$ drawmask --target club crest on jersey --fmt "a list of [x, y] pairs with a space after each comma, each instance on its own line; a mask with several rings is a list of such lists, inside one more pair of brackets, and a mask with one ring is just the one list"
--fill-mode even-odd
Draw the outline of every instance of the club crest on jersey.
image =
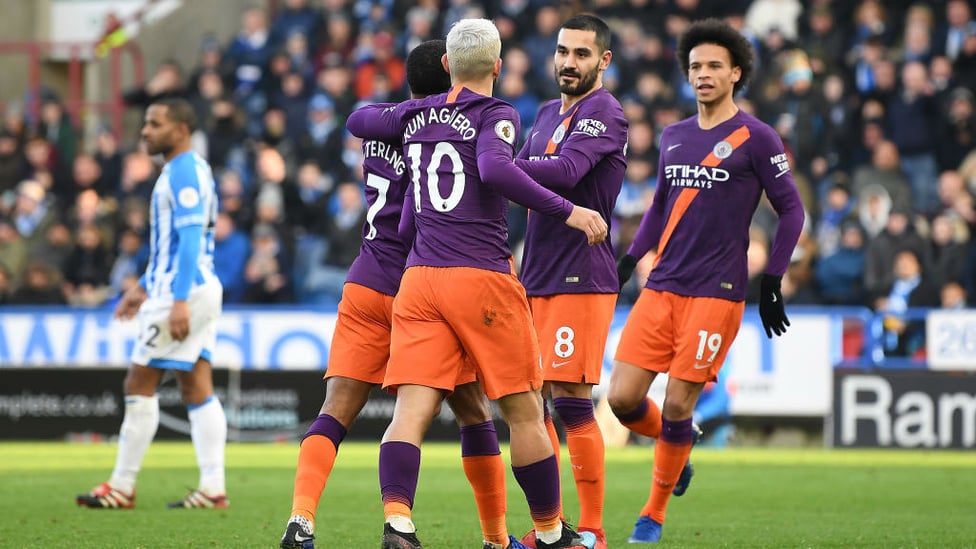
[[499, 120], [496, 124], [494, 128], [496, 135], [504, 141], [510, 144], [514, 144], [515, 140], [515, 131], [514, 124], [508, 120]]
[[197, 205], [200, 200], [199, 193], [193, 187], [185, 187], [178, 192], [177, 199], [180, 205], [185, 208], [191, 208]]
[[552, 143], [558, 144], [564, 139], [565, 135], [565, 128], [561, 125], [556, 127], [551, 138]]
[[714, 156], [720, 159], [725, 159], [731, 156], [733, 149], [732, 145], [727, 141], [724, 140], [717, 143], [713, 148], [713, 152]]

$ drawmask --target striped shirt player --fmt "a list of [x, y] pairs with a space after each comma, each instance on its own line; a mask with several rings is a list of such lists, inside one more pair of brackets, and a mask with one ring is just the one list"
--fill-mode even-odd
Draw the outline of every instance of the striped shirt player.
[[[218, 206], [214, 179], [207, 161], [191, 150], [175, 157], [165, 165], [154, 187], [150, 204], [150, 253], [146, 273], [139, 279], [148, 297], [139, 310], [138, 317], [140, 326], [139, 337], [132, 354], [133, 363], [168, 369], [191, 370], [199, 357], [210, 361], [216, 342], [216, 324], [222, 307], [222, 286], [213, 269], [214, 231]], [[191, 312], [190, 333], [183, 341], [174, 340], [169, 333], [168, 318], [174, 300], [187, 300]], [[188, 234], [194, 242], [180, 242]]]
[[144, 456], [159, 426], [159, 404], [156, 392], [165, 370], [173, 370], [189, 419], [190, 433], [200, 471], [199, 484], [182, 499], [168, 505], [173, 508], [221, 508], [229, 506], [225, 488], [224, 451], [228, 427], [221, 403], [214, 393], [211, 358], [216, 342], [216, 327], [222, 304], [222, 286], [213, 269], [214, 233], [218, 207], [215, 184], [208, 162], [192, 151], [190, 138], [197, 125], [194, 110], [186, 99], [168, 98], [156, 101], [147, 109], [141, 135], [148, 154], [160, 154], [167, 160], [154, 186], [150, 204], [150, 255], [147, 269], [137, 284], [126, 290], [116, 306], [114, 316], [122, 321], [137, 317], [140, 328], [131, 355], [131, 364], [125, 380], [125, 412], [120, 432], [116, 465], [109, 480], [76, 497], [78, 505], [95, 508], [132, 508], [135, 504], [135, 484]]

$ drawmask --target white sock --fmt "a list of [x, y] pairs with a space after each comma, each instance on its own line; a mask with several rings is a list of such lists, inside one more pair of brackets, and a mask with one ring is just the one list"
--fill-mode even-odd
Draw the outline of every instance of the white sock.
[[542, 531], [537, 529], [536, 534], [537, 539], [549, 544], [557, 542], [561, 538], [562, 534], [562, 523], [554, 529]]
[[109, 482], [115, 489], [129, 494], [133, 493], [137, 476], [141, 467], [145, 454], [155, 435], [159, 424], [159, 404], [156, 396], [126, 395], [125, 402], [124, 419], [120, 428], [116, 464]]
[[216, 395], [212, 395], [205, 402], [187, 411], [191, 427], [191, 438], [195, 451], [200, 472], [199, 490], [210, 496], [226, 494], [225, 481], [224, 456], [227, 433], [227, 422], [222, 406]]
[[406, 533], [412, 533], [416, 532], [416, 528], [411, 518], [400, 515], [392, 515], [386, 518], [386, 522], [391, 524], [392, 527], [399, 532]]

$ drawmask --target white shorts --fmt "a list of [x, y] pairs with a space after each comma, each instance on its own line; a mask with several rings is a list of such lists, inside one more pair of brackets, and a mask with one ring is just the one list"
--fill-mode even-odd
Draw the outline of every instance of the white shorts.
[[189, 335], [182, 341], [177, 341], [172, 338], [169, 328], [169, 318], [173, 301], [172, 296], [164, 297], [151, 297], [142, 304], [137, 314], [139, 325], [139, 332], [131, 356], [132, 363], [158, 368], [190, 371], [200, 357], [212, 362], [211, 354], [216, 344], [217, 324], [222, 308], [222, 285], [216, 280], [195, 287], [189, 292], [188, 303], [191, 313]]

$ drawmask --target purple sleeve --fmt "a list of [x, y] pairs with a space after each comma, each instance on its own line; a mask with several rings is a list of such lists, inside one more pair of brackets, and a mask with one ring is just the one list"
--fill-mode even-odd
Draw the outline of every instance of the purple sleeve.
[[553, 189], [573, 189], [587, 173], [604, 157], [622, 148], [625, 144], [614, 138], [618, 135], [615, 125], [620, 124], [612, 114], [604, 111], [591, 109], [591, 111], [583, 114], [584, 118], [580, 122], [606, 120], [610, 126], [604, 125], [602, 130], [598, 127], [588, 126], [583, 129], [575, 129], [570, 132], [560, 148], [558, 157], [529, 161], [521, 153], [515, 164], [541, 185]]
[[375, 103], [361, 107], [350, 114], [346, 122], [346, 129], [355, 136], [364, 139], [370, 139], [399, 142], [402, 138], [402, 130], [399, 111], [394, 104]]
[[761, 184], [771, 204], [779, 217], [778, 224], [771, 248], [770, 256], [765, 272], [770, 275], [781, 276], [785, 273], [802, 229], [805, 216], [802, 204], [779, 136], [770, 128], [765, 128], [765, 132], [757, 132], [758, 139], [753, 150], [753, 161]]
[[[507, 198], [532, 210], [563, 220], [567, 219], [573, 210], [574, 205], [562, 197], [539, 185], [513, 162], [514, 140], [518, 134], [517, 119], [514, 110], [510, 107], [500, 111], [501, 116], [488, 116], [484, 119], [477, 143], [478, 168], [482, 181]], [[511, 142], [500, 136], [498, 128], [503, 127], [510, 123], [514, 126]]]
[[658, 186], [651, 206], [644, 215], [632, 242], [628, 249], [627, 254], [639, 259], [658, 245], [663, 232], [664, 220], [664, 204], [668, 197], [661, 191], [665, 185], [662, 181]]
[[413, 188], [413, 184], [407, 186], [406, 194], [405, 194], [400, 218], [398, 226], [398, 235], [408, 248], [412, 245], [416, 234]]

